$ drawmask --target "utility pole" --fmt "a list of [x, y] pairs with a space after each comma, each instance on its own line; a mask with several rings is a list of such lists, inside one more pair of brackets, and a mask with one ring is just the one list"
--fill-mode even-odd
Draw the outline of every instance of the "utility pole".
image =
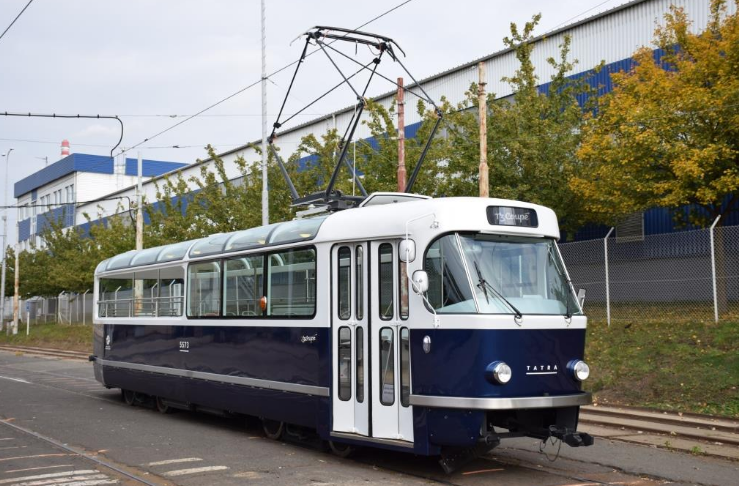
[[136, 200], [137, 209], [136, 222], [136, 250], [143, 250], [143, 221], [142, 198], [142, 156], [140, 150], [138, 153], [137, 169], [138, 179], [137, 183]]
[[479, 189], [480, 197], [489, 197], [489, 172], [487, 160], [487, 114], [486, 95], [485, 88], [486, 84], [485, 77], [486, 75], [484, 62], [479, 62], [478, 67], [478, 73], [479, 77], [478, 86], [479, 131], [480, 158], [479, 173]]
[[404, 115], [404, 93], [403, 78], [399, 77], [397, 80], [397, 97], [398, 119], [398, 168], [397, 172], [398, 192], [404, 192], [406, 185], [405, 149], [405, 138]]
[[11, 147], [4, 156], [6, 157], [5, 178], [4, 203], [3, 214], [2, 218], [3, 222], [3, 240], [2, 247], [3, 255], [1, 276], [0, 291], [0, 328], [2, 327], [5, 317], [5, 284], [6, 276], [7, 254], [7, 218], [8, 194], [9, 172], [9, 163], [10, 153], [14, 150]]
[[[19, 307], [19, 274], [20, 246], [18, 242], [16, 242], [15, 249], [15, 260], [14, 283], [13, 317], [13, 329], [12, 334], [16, 335], [18, 331]], [[18, 222], [16, 222], [16, 230], [17, 238], [19, 238], [18, 226]]]
[[266, 17], [265, 0], [261, 0], [261, 45], [262, 55], [261, 62], [262, 71], [261, 86], [262, 108], [262, 138], [261, 142], [262, 160], [262, 225], [269, 225], [268, 175], [267, 158], [267, 140], [268, 134], [267, 111], [267, 83], [266, 50]]

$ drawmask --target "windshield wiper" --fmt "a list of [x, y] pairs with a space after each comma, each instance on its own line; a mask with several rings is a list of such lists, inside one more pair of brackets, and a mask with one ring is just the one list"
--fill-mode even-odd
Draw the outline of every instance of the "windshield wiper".
[[481, 289], [483, 292], [485, 296], [487, 304], [489, 301], [487, 290], [487, 283], [482, 275], [482, 274], [479, 268], [477, 261], [473, 261], [475, 266], [476, 271], [478, 278], [478, 282], [477, 287]]
[[478, 264], [476, 260], [473, 260], [477, 274], [479, 280], [478, 287], [482, 289], [488, 303], [489, 303], [487, 291], [490, 290], [493, 294], [500, 299], [512, 310], [513, 310], [517, 319], [521, 319], [523, 316], [519, 309], [518, 309], [496, 289], [489, 283], [483, 277]]

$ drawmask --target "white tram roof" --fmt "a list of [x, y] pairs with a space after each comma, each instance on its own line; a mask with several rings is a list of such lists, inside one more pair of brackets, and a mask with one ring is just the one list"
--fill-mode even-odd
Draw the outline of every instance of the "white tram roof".
[[[204, 238], [120, 254], [100, 263], [95, 270], [95, 274], [165, 262], [172, 262], [231, 253], [240, 251], [308, 241], [320, 242], [377, 239], [405, 236], [407, 230], [414, 238], [433, 229], [433, 235], [453, 231], [482, 231], [486, 233], [546, 237], [559, 239], [560, 235], [556, 214], [550, 209], [539, 205], [506, 199], [461, 197], [447, 198], [418, 198], [411, 200], [400, 193], [396, 199], [383, 194], [388, 203], [375, 203], [326, 215], [272, 224], [235, 232], [215, 234]], [[487, 210], [491, 207], [515, 208], [534, 210], [537, 225], [525, 226], [492, 225]]]

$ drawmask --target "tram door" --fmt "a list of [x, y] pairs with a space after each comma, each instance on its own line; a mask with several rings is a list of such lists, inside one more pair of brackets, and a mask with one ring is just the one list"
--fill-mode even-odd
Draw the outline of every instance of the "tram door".
[[368, 329], [368, 292], [367, 285], [369, 270], [367, 266], [367, 245], [360, 243], [336, 244], [332, 250], [332, 286], [332, 314], [333, 408], [333, 431], [351, 433], [365, 436], [369, 435], [369, 424]]
[[371, 249], [371, 329], [371, 362], [372, 436], [378, 438], [413, 441], [413, 419], [412, 408], [409, 403], [411, 375], [410, 368], [408, 319], [409, 315], [409, 292], [406, 264], [399, 261], [398, 256], [399, 241], [372, 242]]

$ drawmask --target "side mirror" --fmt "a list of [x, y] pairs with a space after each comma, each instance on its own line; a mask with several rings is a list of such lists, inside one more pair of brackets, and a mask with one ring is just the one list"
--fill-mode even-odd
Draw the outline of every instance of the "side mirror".
[[577, 298], [581, 308], [583, 308], [585, 299], [586, 291], [586, 290], [582, 288], [578, 290]]
[[428, 276], [427, 272], [423, 270], [418, 270], [413, 273], [413, 279], [412, 277], [413, 285], [413, 290], [418, 294], [422, 294], [426, 293], [429, 287], [429, 283]]
[[414, 261], [416, 256], [416, 246], [413, 240], [406, 239], [401, 241], [399, 247], [399, 257], [400, 261], [408, 263]]

